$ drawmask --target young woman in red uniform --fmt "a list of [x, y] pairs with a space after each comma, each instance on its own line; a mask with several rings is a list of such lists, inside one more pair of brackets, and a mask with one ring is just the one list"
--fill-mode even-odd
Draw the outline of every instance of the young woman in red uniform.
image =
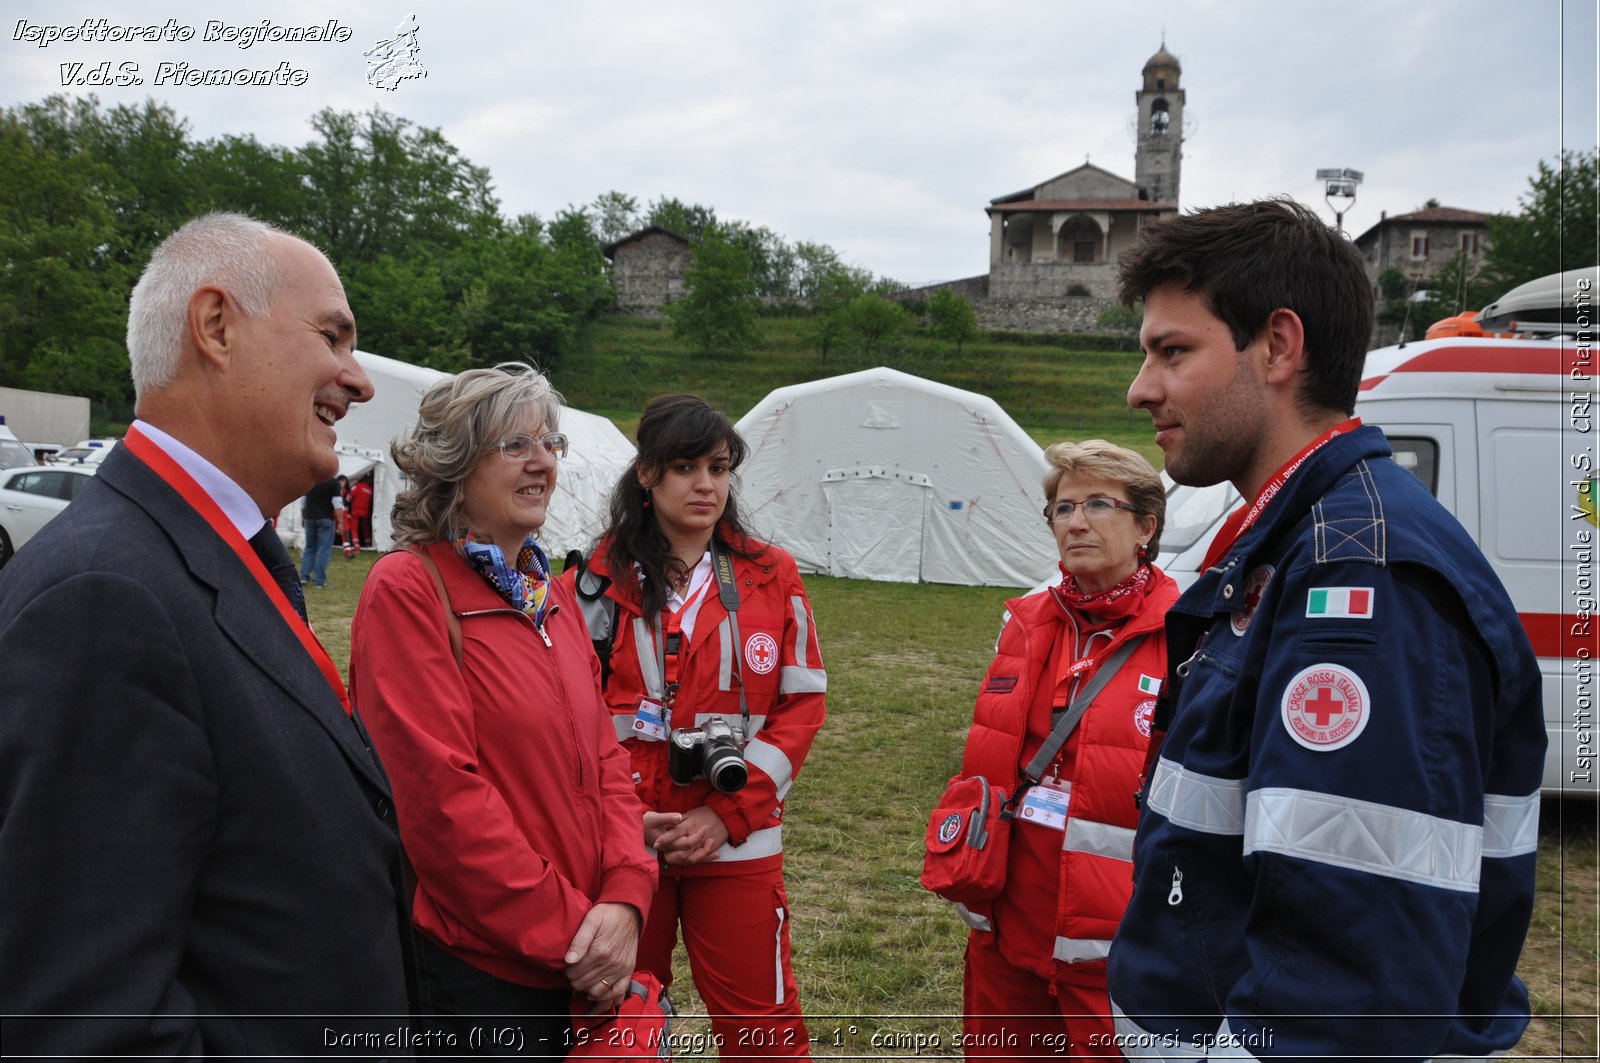
[[629, 752], [645, 814], [645, 837], [662, 861], [661, 879], [640, 942], [638, 964], [667, 983], [680, 925], [695, 984], [726, 1056], [809, 1056], [809, 1044], [791, 967], [789, 917], [782, 867], [783, 801], [823, 720], [826, 682], [811, 612], [794, 560], [785, 551], [749, 537], [741, 524], [730, 478], [747, 451], [730, 420], [697, 396], [675, 395], [653, 399], [639, 421], [637, 459], [613, 491], [610, 525], [577, 580], [584, 613], [605, 660], [605, 696], [619, 737]]

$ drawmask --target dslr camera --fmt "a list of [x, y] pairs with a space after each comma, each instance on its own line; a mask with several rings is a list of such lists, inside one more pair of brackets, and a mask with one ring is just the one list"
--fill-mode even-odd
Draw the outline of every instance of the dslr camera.
[[691, 729], [674, 729], [670, 732], [668, 746], [668, 771], [674, 783], [684, 786], [702, 776], [720, 793], [734, 793], [747, 783], [748, 772], [743, 751], [745, 740], [742, 726], [719, 719], [711, 719], [700, 727]]

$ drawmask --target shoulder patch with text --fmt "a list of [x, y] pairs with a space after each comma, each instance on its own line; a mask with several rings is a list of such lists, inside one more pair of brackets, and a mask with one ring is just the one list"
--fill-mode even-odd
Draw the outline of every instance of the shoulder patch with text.
[[764, 632], [756, 632], [747, 639], [744, 648], [745, 661], [754, 672], [764, 675], [769, 673], [776, 667], [778, 660], [778, 646], [772, 636]]
[[1303, 669], [1291, 679], [1282, 696], [1281, 707], [1282, 720], [1291, 737], [1304, 748], [1320, 752], [1337, 750], [1353, 742], [1364, 730], [1370, 718], [1371, 706], [1368, 690], [1360, 676], [1345, 666], [1323, 662]]

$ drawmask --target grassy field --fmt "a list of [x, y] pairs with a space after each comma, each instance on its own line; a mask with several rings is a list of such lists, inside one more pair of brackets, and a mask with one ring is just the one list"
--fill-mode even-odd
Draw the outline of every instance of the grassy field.
[[[875, 1046], [872, 1039], [940, 1038], [922, 1057], [946, 1055], [959, 1023], [963, 928], [948, 906], [919, 888], [921, 840], [929, 808], [957, 766], [978, 682], [991, 656], [1002, 602], [1012, 593], [1002, 589], [888, 584], [814, 577], [807, 580], [829, 674], [829, 717], [790, 796], [786, 846], [796, 974], [819, 1056], [911, 1056], [909, 1051]], [[1547, 802], [1542, 813], [1537, 909], [1520, 969], [1531, 990], [1536, 1018], [1518, 1050], [1518, 1058], [1595, 1058], [1600, 923], [1597, 914], [1596, 814], [1594, 804]], [[330, 563], [328, 589], [308, 592], [314, 625], [341, 668], [347, 661], [349, 620], [372, 553], [351, 562], [337, 556]], [[682, 966], [672, 995], [689, 1017], [678, 1028], [702, 1034], [708, 1029]]]

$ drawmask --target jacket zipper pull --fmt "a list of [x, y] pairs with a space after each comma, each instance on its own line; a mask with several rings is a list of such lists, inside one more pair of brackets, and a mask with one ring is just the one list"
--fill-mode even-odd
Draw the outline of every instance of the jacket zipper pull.
[[1177, 906], [1183, 901], [1182, 879], [1184, 874], [1174, 865], [1171, 889], [1168, 896], [1167, 901], [1170, 906]]
[[1192, 665], [1203, 656], [1203, 651], [1197, 647], [1195, 652], [1186, 660], [1179, 664], [1174, 670], [1175, 674], [1181, 678], [1186, 678], [1192, 669]]
[[553, 643], [542, 626], [535, 624], [536, 630], [547, 647], [553, 648]]

